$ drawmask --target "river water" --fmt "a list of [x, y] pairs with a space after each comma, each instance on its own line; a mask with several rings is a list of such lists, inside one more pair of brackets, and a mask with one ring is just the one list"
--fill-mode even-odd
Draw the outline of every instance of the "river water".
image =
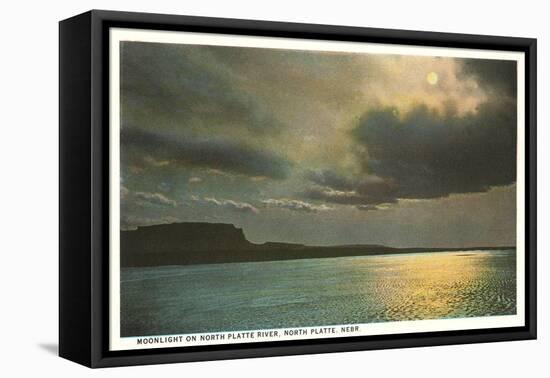
[[135, 268], [121, 269], [121, 337], [227, 331], [250, 330], [380, 322], [405, 320], [473, 317], [516, 314], [516, 250], [475, 251], [424, 253], [243, 263]]

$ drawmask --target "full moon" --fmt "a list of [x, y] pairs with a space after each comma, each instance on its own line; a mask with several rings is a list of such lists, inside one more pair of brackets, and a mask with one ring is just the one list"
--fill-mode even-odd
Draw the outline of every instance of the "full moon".
[[438, 81], [438, 77], [437, 73], [433, 72], [429, 72], [426, 77], [427, 82], [431, 85], [436, 85]]

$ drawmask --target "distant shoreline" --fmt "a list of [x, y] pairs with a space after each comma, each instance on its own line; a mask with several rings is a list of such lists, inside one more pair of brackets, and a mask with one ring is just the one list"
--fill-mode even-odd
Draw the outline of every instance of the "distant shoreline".
[[[173, 260], [169, 262], [161, 263], [133, 264], [121, 264], [121, 268], [132, 268], [151, 267], [174, 266], [204, 265], [215, 264], [233, 264], [244, 263], [267, 262], [283, 261], [302, 260], [320, 259], [346, 257], [364, 257], [379, 256], [402, 255], [421, 253], [435, 253], [458, 252], [493, 251], [502, 250], [500, 251], [511, 250], [515, 250], [516, 247], [505, 246], [507, 247], [492, 247], [448, 249], [426, 250], [427, 249], [413, 250], [400, 250], [381, 252], [367, 252], [360, 254], [345, 254], [326, 256], [299, 256], [279, 258], [275, 257], [271, 258], [262, 258], [239, 260], [214, 261], [206, 260], [191, 262], [177, 262]], [[469, 254], [457, 255], [460, 256], [469, 256]]]
[[237, 228], [233, 224], [188, 222], [140, 227], [136, 230], [130, 231], [121, 231], [121, 246], [120, 259], [122, 267], [139, 267], [173, 265], [212, 264], [220, 263], [274, 261], [320, 258], [347, 257], [432, 252], [470, 251], [477, 250], [501, 250], [516, 249], [511, 246], [472, 247], [461, 248], [455, 247], [450, 248], [434, 247], [423, 248], [419, 247], [405, 248], [397, 248], [380, 245], [348, 245], [326, 246], [309, 246], [301, 244], [272, 242], [257, 244], [252, 243], [247, 240], [242, 229]]

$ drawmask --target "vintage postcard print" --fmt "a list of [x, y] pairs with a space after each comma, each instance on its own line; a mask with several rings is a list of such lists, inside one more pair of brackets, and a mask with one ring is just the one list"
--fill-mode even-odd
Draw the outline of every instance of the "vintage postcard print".
[[143, 30], [113, 28], [110, 32], [110, 350], [123, 350], [506, 327], [524, 326], [525, 250], [524, 53]]

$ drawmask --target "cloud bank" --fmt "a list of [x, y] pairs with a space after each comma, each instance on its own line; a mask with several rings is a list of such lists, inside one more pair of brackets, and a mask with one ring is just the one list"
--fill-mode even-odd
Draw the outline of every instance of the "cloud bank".
[[363, 117], [353, 132], [356, 139], [367, 147], [369, 157], [363, 163], [369, 174], [375, 175], [392, 184], [388, 194], [395, 198], [413, 198], [420, 199], [444, 197], [452, 193], [466, 193], [483, 192], [494, 186], [508, 185], [516, 180], [516, 108], [493, 103], [487, 103], [479, 107], [478, 113], [470, 113], [463, 116], [452, 114], [441, 114], [420, 105], [402, 117], [392, 108], [370, 112]]
[[272, 153], [251, 147], [233, 140], [218, 136], [208, 138], [182, 135], [166, 132], [145, 131], [135, 128], [124, 128], [121, 132], [121, 142], [124, 148], [122, 159], [147, 162], [151, 163], [151, 158], [156, 162], [167, 162], [163, 165], [171, 164], [185, 166], [194, 166], [222, 170], [254, 177], [263, 176], [275, 179], [282, 179], [288, 176], [290, 164], [287, 160]]

